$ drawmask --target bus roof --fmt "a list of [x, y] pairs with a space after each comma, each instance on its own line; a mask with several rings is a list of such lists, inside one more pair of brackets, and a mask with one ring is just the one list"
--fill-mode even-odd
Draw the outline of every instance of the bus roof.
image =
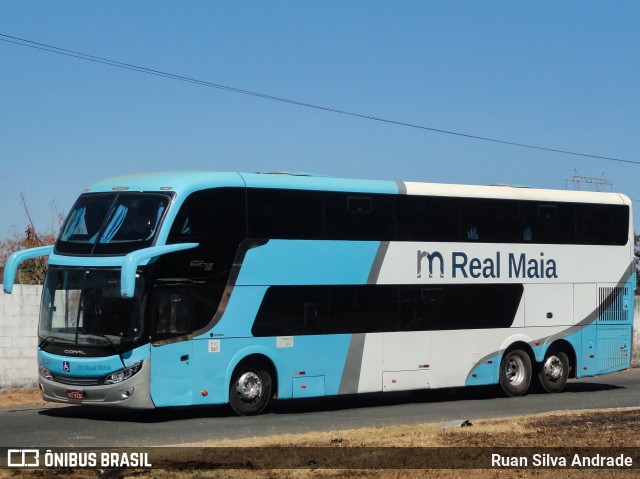
[[168, 172], [142, 173], [108, 178], [97, 182], [89, 187], [85, 192], [130, 191], [173, 191], [181, 197], [202, 189], [221, 187], [238, 187], [336, 191], [360, 193], [399, 194], [489, 198], [617, 204], [631, 204], [631, 200], [624, 195], [617, 193], [527, 188], [498, 185], [489, 186], [448, 184], [338, 178], [302, 173], [250, 173], [194, 171], [166, 171]]

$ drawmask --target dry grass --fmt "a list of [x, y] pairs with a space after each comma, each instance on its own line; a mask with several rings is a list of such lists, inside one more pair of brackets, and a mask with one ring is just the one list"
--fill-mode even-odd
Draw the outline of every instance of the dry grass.
[[16, 388], [12, 389], [0, 389], [0, 408], [5, 407], [13, 407], [19, 405], [25, 405], [36, 404], [43, 405], [52, 403], [47, 403], [42, 399], [40, 391], [38, 388]]
[[[629, 447], [640, 448], [640, 409], [620, 409], [600, 411], [562, 412], [515, 418], [476, 421], [471, 427], [443, 429], [436, 424], [429, 424], [358, 429], [296, 435], [287, 435], [237, 440], [214, 441], [191, 445], [195, 447], [338, 447], [344, 450], [352, 447], [355, 455], [360, 447], [427, 447], [466, 448], [479, 446], [496, 448], [516, 446], [537, 448], [546, 447]], [[25, 477], [51, 477], [53, 472], [60, 478], [115, 478], [148, 479], [155, 478], [184, 479], [188, 478], [293, 479], [321, 478], [325, 479], [360, 478], [386, 479], [451, 478], [475, 479], [482, 478], [534, 478], [539, 479], [560, 477], [573, 478], [625, 478], [640, 477], [640, 470], [592, 469], [502, 469], [402, 470], [388, 469], [370, 470], [348, 469], [296, 469], [208, 470], [200, 468], [194, 463], [185, 468], [185, 463], [178, 458], [174, 469], [145, 471], [129, 470], [105, 471], [100, 474], [93, 470], [59, 471], [29, 471]], [[11, 471], [0, 471], [0, 477], [15, 477]], [[184, 461], [189, 454], [189, 448], [178, 454]]]

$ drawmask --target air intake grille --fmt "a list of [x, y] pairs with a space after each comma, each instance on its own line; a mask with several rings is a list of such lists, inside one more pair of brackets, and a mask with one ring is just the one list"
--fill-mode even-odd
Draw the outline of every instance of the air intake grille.
[[629, 294], [628, 287], [600, 287], [598, 300], [599, 308], [599, 318], [600, 322], [608, 322], [617, 323], [629, 321], [629, 315], [628, 300], [625, 300]]
[[78, 377], [58, 376], [60, 375], [52, 375], [54, 381], [60, 383], [68, 385], [79, 386], [92, 386], [99, 385], [104, 383], [104, 378], [82, 377]]

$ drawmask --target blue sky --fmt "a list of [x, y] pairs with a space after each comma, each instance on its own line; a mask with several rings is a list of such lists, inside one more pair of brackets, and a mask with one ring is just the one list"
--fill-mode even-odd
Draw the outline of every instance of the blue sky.
[[[0, 33], [184, 76], [309, 103], [446, 130], [640, 162], [640, 54], [640, 2], [630, 1], [324, 1], [171, 2], [154, 0], [95, 2], [6, 0], [0, 3]], [[129, 71], [31, 49], [0, 41], [0, 186], [4, 195], [0, 216], [0, 239], [25, 228], [27, 220], [19, 201], [23, 192], [37, 227], [46, 231], [52, 223], [52, 202], [65, 213], [84, 188], [100, 178], [132, 172], [186, 169], [253, 171], [304, 171], [341, 177], [480, 184], [507, 183], [562, 189], [575, 169], [583, 176], [608, 178], [614, 189], [640, 200], [640, 166], [513, 147], [338, 115]]]

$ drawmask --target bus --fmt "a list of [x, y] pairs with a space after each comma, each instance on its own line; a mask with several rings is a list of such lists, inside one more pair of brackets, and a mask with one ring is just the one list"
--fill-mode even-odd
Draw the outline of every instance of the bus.
[[186, 171], [123, 176], [97, 182], [80, 195], [63, 224], [55, 245], [17, 252], [6, 263], [3, 290], [10, 294], [18, 265], [26, 259], [48, 254], [48, 268], [43, 286], [38, 331], [39, 384], [45, 401], [146, 409], [170, 406], [229, 404], [238, 415], [261, 414], [271, 400], [499, 384], [507, 396], [521, 396], [531, 390], [561, 392], [569, 379], [620, 371], [630, 366], [635, 280], [634, 247], [630, 199], [618, 193], [559, 191], [503, 186], [481, 186], [345, 179], [299, 174], [257, 174]]

